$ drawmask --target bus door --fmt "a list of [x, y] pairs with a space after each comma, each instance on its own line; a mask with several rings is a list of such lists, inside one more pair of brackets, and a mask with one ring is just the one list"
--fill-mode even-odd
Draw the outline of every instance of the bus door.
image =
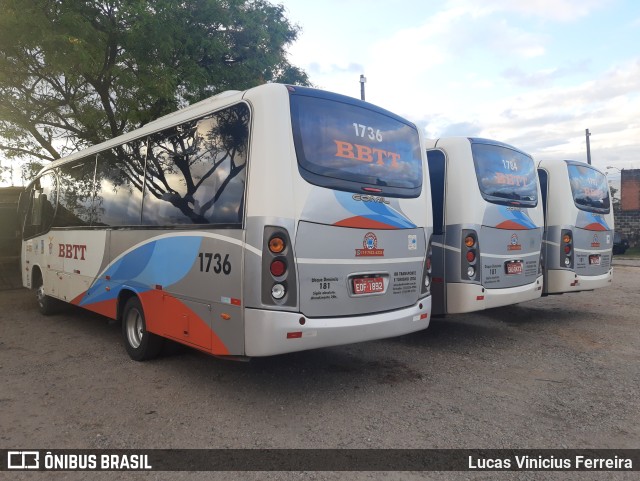
[[434, 315], [446, 314], [446, 258], [445, 254], [446, 236], [446, 212], [445, 208], [446, 200], [446, 158], [443, 150], [435, 149], [427, 151], [433, 213], [432, 261], [433, 268], [431, 292], [432, 296], [432, 310]]

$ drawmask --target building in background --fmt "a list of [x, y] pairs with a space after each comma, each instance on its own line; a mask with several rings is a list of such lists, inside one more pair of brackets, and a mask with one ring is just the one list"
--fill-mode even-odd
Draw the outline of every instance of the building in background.
[[20, 243], [17, 210], [19, 197], [24, 188], [21, 187], [0, 187], [0, 258], [7, 257], [18, 256], [20, 251]]
[[620, 233], [629, 240], [630, 245], [633, 247], [640, 245], [640, 169], [621, 169], [620, 200], [620, 204], [614, 204], [615, 230]]

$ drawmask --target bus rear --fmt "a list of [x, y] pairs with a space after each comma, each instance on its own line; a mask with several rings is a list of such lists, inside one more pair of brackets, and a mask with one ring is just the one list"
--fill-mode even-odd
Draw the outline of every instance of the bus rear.
[[539, 161], [538, 169], [545, 212], [545, 225], [544, 244], [545, 248], [544, 285], [544, 294], [557, 294], [587, 290], [609, 286], [612, 281], [613, 270], [611, 265], [614, 229], [614, 219], [609, 190], [605, 174], [590, 165], [581, 162], [558, 160]]
[[[427, 174], [424, 169], [420, 134], [413, 124], [387, 111], [355, 99], [307, 88], [289, 87], [287, 91], [277, 90], [267, 99], [255, 99], [255, 132], [266, 132], [264, 137], [256, 138], [248, 196], [247, 240], [260, 252], [261, 257], [247, 256], [245, 272], [246, 292], [255, 294], [245, 312], [247, 356], [265, 355], [395, 336], [426, 328], [430, 319], [429, 271], [427, 255], [431, 224]], [[289, 106], [288, 116], [261, 117], [257, 102], [275, 102], [280, 99]], [[271, 156], [268, 162], [256, 159], [258, 152]]]
[[459, 137], [427, 142], [427, 152], [432, 186], [434, 213], [433, 293], [434, 297], [434, 314], [469, 312], [527, 301], [540, 296], [542, 287], [541, 252], [543, 218], [534, 161], [529, 155], [511, 146], [491, 140]]

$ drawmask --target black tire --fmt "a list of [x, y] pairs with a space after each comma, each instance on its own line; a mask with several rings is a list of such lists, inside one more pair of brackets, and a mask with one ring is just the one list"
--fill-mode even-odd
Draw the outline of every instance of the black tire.
[[143, 361], [157, 357], [163, 345], [163, 338], [151, 333], [146, 330], [146, 323], [143, 309], [139, 300], [137, 297], [132, 297], [126, 302], [122, 316], [122, 334], [124, 338], [125, 346], [130, 358], [136, 361]]
[[59, 300], [45, 294], [44, 287], [44, 283], [41, 275], [39, 272], [34, 275], [34, 283], [37, 303], [40, 313], [46, 316], [49, 316], [60, 312], [63, 304]]

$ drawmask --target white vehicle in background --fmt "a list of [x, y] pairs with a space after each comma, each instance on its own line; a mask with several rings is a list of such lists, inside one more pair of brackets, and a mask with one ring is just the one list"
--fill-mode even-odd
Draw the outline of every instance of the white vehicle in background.
[[542, 205], [534, 161], [529, 155], [509, 145], [487, 139], [459, 137], [426, 140], [434, 219], [432, 266], [432, 277], [433, 314], [464, 313], [522, 302], [540, 297], [542, 290], [542, 273], [541, 254], [543, 227]]
[[544, 294], [557, 294], [587, 290], [605, 287], [611, 284], [613, 272], [611, 263], [614, 238], [614, 218], [609, 187], [604, 173], [592, 166], [582, 162], [566, 160], [543, 160], [538, 163], [538, 174], [541, 186], [545, 217], [544, 251], [545, 255], [544, 270]]

